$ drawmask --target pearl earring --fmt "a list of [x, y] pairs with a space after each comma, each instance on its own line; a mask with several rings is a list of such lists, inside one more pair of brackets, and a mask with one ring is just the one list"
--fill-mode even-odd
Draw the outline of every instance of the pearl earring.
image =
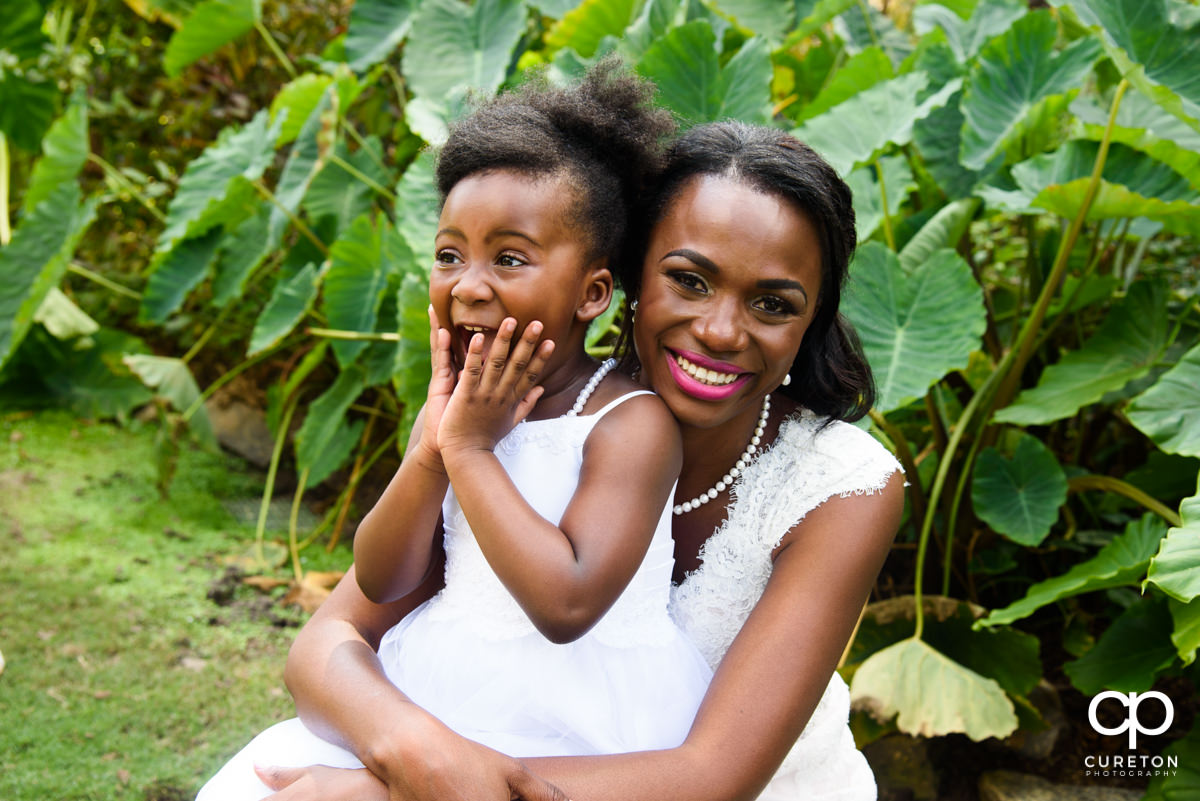
[[785, 376], [780, 385], [786, 387], [791, 385], [792, 379], [790, 373], [784, 375]]
[[639, 301], [635, 300], [631, 302], [630, 307], [631, 312], [636, 313], [636, 311], [638, 306], [638, 302]]

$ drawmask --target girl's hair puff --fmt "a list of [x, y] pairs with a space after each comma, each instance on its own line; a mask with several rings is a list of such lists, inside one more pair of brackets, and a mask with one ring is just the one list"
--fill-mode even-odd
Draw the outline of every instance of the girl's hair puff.
[[648, 177], [661, 166], [663, 140], [675, 130], [670, 113], [652, 106], [653, 85], [625, 72], [618, 58], [607, 58], [591, 69], [579, 84], [564, 88], [551, 87], [540, 73], [516, 89], [480, 103], [473, 112], [453, 126], [437, 160], [436, 183], [442, 202], [460, 180], [481, 172], [508, 168], [535, 178], [561, 174], [576, 193], [569, 223], [580, 227], [590, 241], [589, 257], [605, 259], [614, 270], [624, 242], [630, 213], [644, 189]]
[[650, 233], [688, 180], [707, 175], [730, 178], [795, 204], [815, 226], [820, 240], [822, 281], [813, 318], [790, 371], [793, 379], [790, 385], [777, 390], [817, 414], [846, 421], [860, 420], [870, 409], [876, 397], [872, 377], [855, 331], [839, 312], [840, 299], [856, 242], [855, 219], [850, 189], [831, 166], [807, 145], [780, 130], [736, 122], [719, 122], [694, 127], [679, 138], [667, 152], [665, 167], [635, 213], [637, 228], [631, 239], [633, 257], [622, 260], [620, 276], [629, 298], [636, 298], [640, 287], [642, 263]]

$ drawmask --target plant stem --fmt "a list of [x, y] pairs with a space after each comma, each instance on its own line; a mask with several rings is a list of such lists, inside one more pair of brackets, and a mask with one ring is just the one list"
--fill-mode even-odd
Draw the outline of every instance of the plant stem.
[[377, 193], [382, 195], [394, 203], [397, 199], [396, 195], [370, 178], [353, 165], [343, 159], [335, 153], [331, 152], [328, 157], [330, 162], [337, 165]]
[[295, 580], [298, 584], [303, 579], [303, 572], [299, 558], [299, 550], [297, 542], [297, 530], [299, 509], [306, 486], [309, 471], [307, 467], [302, 470], [298, 480], [289, 517], [289, 547]]
[[971, 475], [975, 458], [984, 438], [977, 436], [973, 442], [959, 473], [959, 477], [951, 504], [947, 528], [941, 592], [943, 596], [949, 596], [949, 584], [952, 568], [953, 545], [958, 519], [958, 513], [962, 498], [965, 493], [967, 479]]
[[295, 79], [298, 74], [294, 66], [266, 28], [261, 21], [255, 21], [255, 28], [265, 41], [274, 55], [288, 73], [291, 78]]
[[1107, 476], [1091, 475], [1072, 477], [1068, 482], [1069, 491], [1076, 492], [1091, 490], [1097, 490], [1116, 493], [1135, 502], [1166, 520], [1171, 526], [1180, 527], [1184, 524], [1178, 514], [1140, 489], [1122, 480]]
[[111, 164], [101, 157], [89, 151], [87, 158], [88, 161], [100, 167], [105, 174], [115, 183], [122, 187], [127, 192], [154, 217], [161, 223], [165, 223], [167, 219], [165, 215], [152, 204], [149, 199], [145, 197], [133, 183]]
[[138, 292], [113, 281], [80, 265], [76, 262], [72, 262], [68, 267], [68, 271], [102, 286], [118, 294], [140, 301], [143, 295]]
[[9, 207], [9, 193], [10, 165], [9, 150], [6, 135], [0, 130], [0, 246], [7, 246], [11, 240], [11, 232], [8, 207]]
[[269, 465], [256, 527], [255, 546], [256, 557], [259, 563], [265, 566], [265, 556], [263, 550], [263, 542], [268, 513], [279, 463], [290, 425], [291, 418], [298, 404], [298, 394], [287, 403], [277, 436]]
[[262, 197], [284, 212], [291, 222], [300, 232], [306, 238], [327, 258], [329, 257], [329, 249], [296, 214], [281, 203], [271, 190], [266, 187], [259, 178], [251, 182]]
[[926, 511], [926, 501], [919, 477], [917, 466], [911, 450], [906, 439], [901, 431], [891, 424], [883, 414], [872, 408], [869, 412], [870, 419], [888, 438], [892, 444], [896, 455], [909, 479], [909, 498], [914, 519], [923, 519]]
[[1001, 405], [1006, 404], [1015, 393], [1022, 371], [1033, 354], [1038, 332], [1046, 315], [1048, 308], [1068, 265], [1071, 252], [1086, 221], [1087, 215], [1098, 192], [1121, 100], [1129, 85], [1128, 81], [1123, 79], [1117, 87], [1111, 106], [1109, 119], [1099, 147], [1091, 176], [1081, 206], [1060, 245], [1050, 274], [1045, 281], [1032, 311], [1021, 330], [1014, 348], [1017, 356], [998, 396]]
[[306, 329], [306, 333], [313, 336], [328, 339], [351, 341], [386, 342], [399, 342], [403, 340], [400, 334], [388, 332], [361, 332], [333, 329], [311, 327]]
[[889, 212], [885, 178], [880, 159], [876, 159], [874, 163], [879, 183], [883, 216], [883, 225], [886, 242], [889, 250], [896, 252], [896, 244], [893, 230], [891, 217]]
[[282, 341], [235, 366], [221, 376], [202, 392], [196, 400], [183, 413], [183, 418], [186, 422], [204, 403], [214, 393], [246, 370], [286, 347], [292, 347], [301, 337], [293, 337]]

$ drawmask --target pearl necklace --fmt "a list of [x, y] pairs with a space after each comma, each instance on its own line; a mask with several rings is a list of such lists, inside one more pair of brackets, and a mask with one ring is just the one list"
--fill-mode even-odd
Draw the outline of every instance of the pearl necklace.
[[746, 467], [761, 442], [769, 416], [770, 402], [770, 394], [767, 394], [764, 398], [757, 425], [748, 445], [735, 464], [713, 487], [690, 500], [673, 507], [673, 514], [678, 516], [694, 510], [714, 499], [729, 486], [730, 486]]
[[609, 358], [602, 363], [588, 381], [577, 397], [571, 409], [567, 411], [565, 416], [572, 417], [578, 416], [582, 411], [586, 403], [604, 377], [616, 366], [615, 358]]

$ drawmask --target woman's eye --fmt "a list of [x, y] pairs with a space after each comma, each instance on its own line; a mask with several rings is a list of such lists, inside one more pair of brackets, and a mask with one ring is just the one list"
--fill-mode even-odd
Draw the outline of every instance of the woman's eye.
[[759, 299], [755, 304], [756, 307], [765, 312], [772, 315], [785, 315], [794, 313], [794, 308], [792, 304], [781, 298], [774, 296], [766, 296]]
[[707, 285], [700, 276], [690, 272], [674, 272], [669, 274], [673, 281], [684, 288], [699, 292], [703, 292], [707, 290]]

